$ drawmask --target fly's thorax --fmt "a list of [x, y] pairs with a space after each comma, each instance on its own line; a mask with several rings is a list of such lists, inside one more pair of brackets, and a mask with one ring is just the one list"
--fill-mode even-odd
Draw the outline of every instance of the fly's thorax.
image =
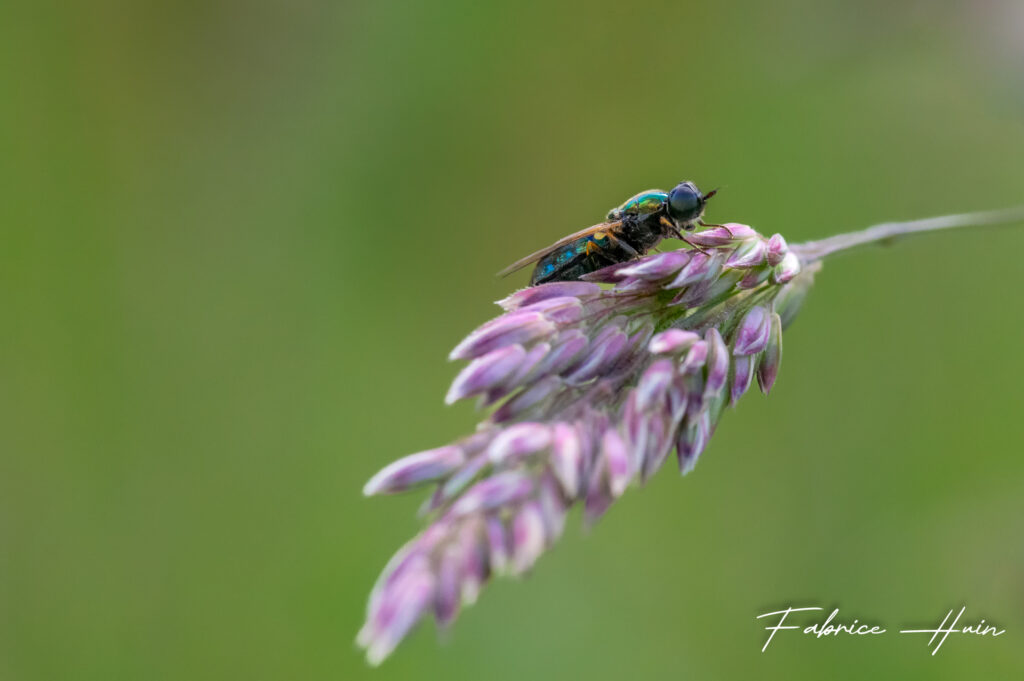
[[644, 254], [667, 236], [664, 226], [661, 221], [661, 212], [647, 215], [629, 215], [623, 216], [621, 225], [618, 229], [616, 236], [627, 243], [640, 254]]
[[663, 208], [668, 197], [666, 192], [656, 189], [651, 189], [637, 194], [631, 197], [621, 205], [610, 210], [607, 216], [609, 220], [616, 220], [628, 215], [648, 215], [656, 213]]

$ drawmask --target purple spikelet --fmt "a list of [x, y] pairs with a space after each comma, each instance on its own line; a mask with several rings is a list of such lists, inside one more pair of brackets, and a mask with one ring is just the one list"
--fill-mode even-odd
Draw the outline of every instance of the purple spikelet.
[[499, 302], [506, 312], [473, 332], [451, 353], [451, 358], [470, 361], [456, 377], [446, 399], [449, 403], [479, 395], [490, 410], [476, 434], [447, 446], [406, 457], [381, 470], [364, 488], [364, 494], [392, 493], [427, 484], [436, 485], [427, 507], [432, 523], [392, 558], [372, 591], [364, 626], [357, 639], [372, 664], [384, 659], [422, 616], [431, 611], [443, 627], [455, 619], [461, 606], [474, 602], [482, 585], [494, 574], [518, 575], [528, 571], [561, 534], [568, 508], [581, 504], [586, 522], [595, 522], [629, 487], [654, 475], [675, 448], [681, 472], [689, 472], [707, 447], [725, 406], [738, 400], [756, 380], [765, 393], [774, 385], [780, 363], [782, 327], [792, 319], [818, 265], [804, 267], [779, 234], [766, 239], [747, 226], [731, 223], [687, 236], [694, 248], [658, 254], [595, 272], [584, 282], [557, 282], [524, 289]]

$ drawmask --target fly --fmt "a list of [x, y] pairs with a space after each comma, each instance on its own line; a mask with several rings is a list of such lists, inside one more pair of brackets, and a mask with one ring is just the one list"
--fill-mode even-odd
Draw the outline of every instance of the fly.
[[701, 220], [707, 202], [718, 190], [703, 195], [693, 182], [684, 181], [669, 192], [650, 190], [637, 194], [608, 212], [606, 221], [567, 236], [551, 245], [519, 260], [501, 272], [498, 276], [505, 276], [531, 264], [536, 263], [530, 282], [530, 286], [548, 282], [578, 280], [584, 275], [605, 267], [637, 258], [643, 255], [665, 238], [673, 237], [685, 240], [684, 232], [691, 231]]

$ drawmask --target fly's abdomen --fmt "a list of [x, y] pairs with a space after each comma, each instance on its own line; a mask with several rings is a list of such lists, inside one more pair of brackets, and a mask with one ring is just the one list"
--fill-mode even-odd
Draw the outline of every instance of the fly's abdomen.
[[531, 285], [555, 281], [567, 281], [576, 280], [585, 274], [628, 259], [628, 255], [613, 242], [605, 232], [597, 232], [580, 238], [553, 251], [538, 261], [531, 278]]

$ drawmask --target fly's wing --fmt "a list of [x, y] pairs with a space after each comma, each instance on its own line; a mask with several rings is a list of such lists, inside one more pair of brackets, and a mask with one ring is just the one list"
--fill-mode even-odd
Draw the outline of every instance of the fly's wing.
[[499, 272], [497, 276], [504, 277], [527, 266], [541, 259], [555, 250], [582, 237], [601, 231], [610, 231], [621, 225], [621, 221], [611, 221], [597, 224], [569, 235], [561, 239], [545, 248], [535, 252], [521, 259]]

